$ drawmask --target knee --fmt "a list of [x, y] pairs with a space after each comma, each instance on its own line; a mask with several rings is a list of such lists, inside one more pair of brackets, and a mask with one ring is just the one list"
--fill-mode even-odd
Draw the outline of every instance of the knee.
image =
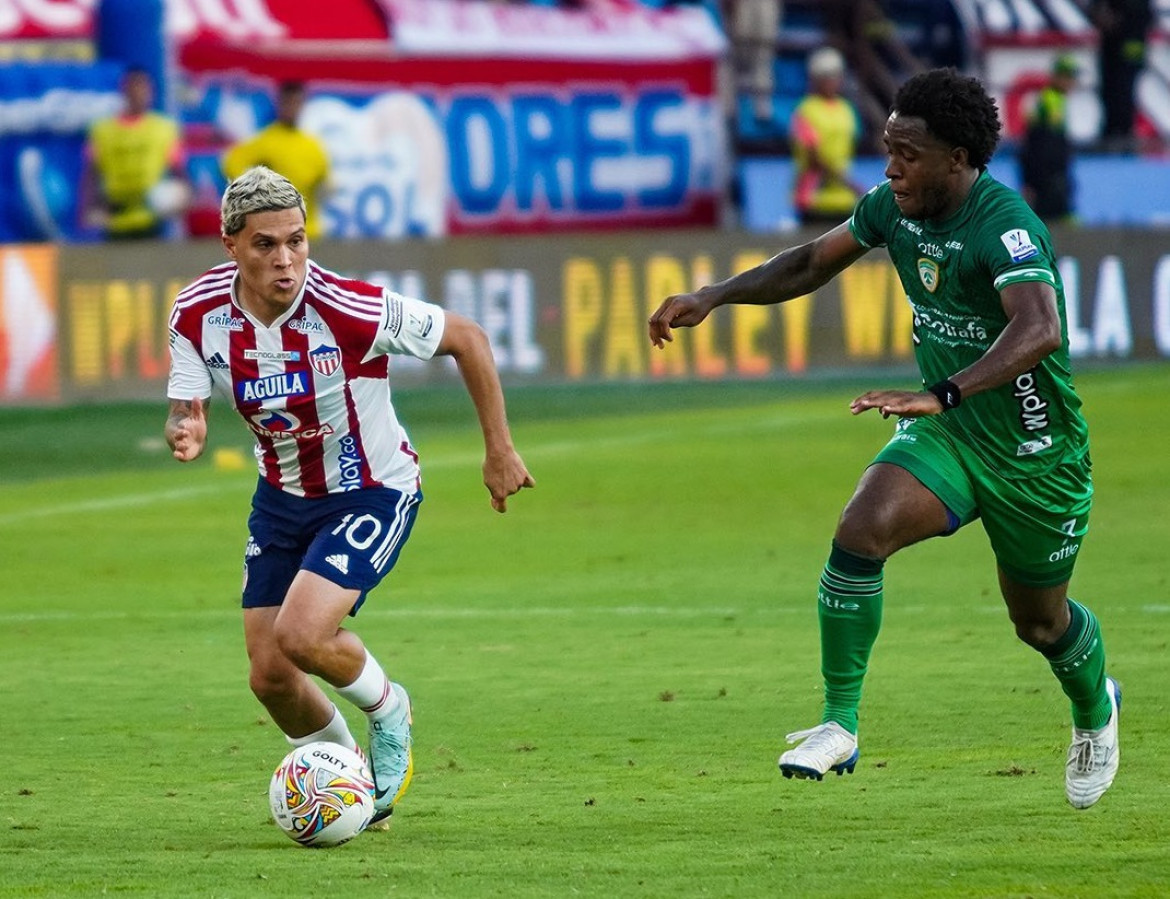
[[894, 539], [892, 522], [884, 520], [871, 509], [858, 509], [851, 503], [843, 512], [837, 526], [834, 538], [839, 545], [860, 556], [877, 559], [888, 559], [899, 547]]
[[1067, 623], [1058, 621], [1054, 618], [1042, 618], [1030, 617], [1026, 619], [1013, 619], [1013, 623], [1017, 637], [1024, 643], [1040, 652], [1056, 643], [1062, 635]]
[[1000, 569], [1001, 590], [1017, 637], [1027, 645], [1042, 652], [1057, 643], [1066, 633], [1071, 623], [1071, 613], [1065, 584], [1044, 588], [1027, 587], [1014, 582]]
[[278, 621], [278, 625], [274, 630], [274, 637], [277, 648], [284, 658], [301, 671], [312, 673], [316, 673], [319, 659], [319, 647], [300, 629], [289, 627], [281, 627]]
[[837, 542], [857, 554], [878, 559], [887, 559], [899, 550], [914, 543], [946, 532], [948, 525], [947, 509], [941, 500], [908, 471], [890, 463], [878, 462], [867, 469], [841, 515], [836, 532]]
[[249, 686], [255, 697], [265, 705], [294, 693], [296, 672], [285, 660], [279, 660], [272, 656], [252, 658], [249, 674]]

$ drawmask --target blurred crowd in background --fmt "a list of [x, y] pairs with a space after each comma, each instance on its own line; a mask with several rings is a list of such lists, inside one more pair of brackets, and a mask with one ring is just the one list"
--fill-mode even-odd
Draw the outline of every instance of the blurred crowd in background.
[[218, 197], [225, 183], [253, 164], [267, 164], [287, 175], [308, 199], [310, 237], [396, 239], [462, 233], [536, 233], [560, 229], [740, 225], [761, 230], [843, 220], [859, 194], [881, 178], [881, 134], [895, 90], [906, 77], [925, 68], [950, 65], [985, 79], [1000, 104], [1006, 137], [998, 157], [1039, 213], [1056, 223], [1099, 220], [1078, 165], [1127, 181], [1125, 164], [1143, 164], [1154, 178], [1119, 205], [1151, 225], [1170, 217], [1150, 186], [1166, 175], [1165, 150], [1170, 132], [1170, 4], [1162, 0], [468, 0], [335, 0], [326, 19], [310, 1], [66, 0], [49, 16], [43, 4], [13, 0], [0, 28], [0, 242], [126, 240], [213, 236], [218, 233]]

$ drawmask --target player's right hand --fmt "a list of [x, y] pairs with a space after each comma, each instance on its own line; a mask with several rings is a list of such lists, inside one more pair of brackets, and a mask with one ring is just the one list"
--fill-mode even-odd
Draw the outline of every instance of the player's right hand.
[[190, 401], [188, 412], [185, 416], [176, 419], [170, 434], [174, 458], [186, 462], [194, 460], [203, 452], [207, 437], [207, 421], [202, 399], [196, 398]]
[[672, 329], [678, 327], [692, 327], [702, 322], [710, 312], [711, 306], [696, 293], [690, 293], [671, 296], [664, 300], [649, 320], [649, 337], [654, 346], [661, 348], [668, 342], [673, 341]]

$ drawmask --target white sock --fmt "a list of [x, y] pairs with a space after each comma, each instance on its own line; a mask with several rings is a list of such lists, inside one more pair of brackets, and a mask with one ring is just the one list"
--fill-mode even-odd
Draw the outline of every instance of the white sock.
[[389, 681], [381, 667], [371, 654], [367, 651], [365, 664], [362, 671], [354, 682], [345, 687], [337, 688], [337, 693], [358, 707], [372, 720], [381, 718], [395, 711], [399, 705], [399, 699], [391, 689]]
[[286, 735], [286, 739], [293, 747], [298, 747], [321, 741], [336, 743], [347, 748], [360, 752], [360, 748], [349, 730], [347, 722], [338, 709], [334, 705], [334, 715], [325, 727], [313, 733], [300, 737], [293, 737]]

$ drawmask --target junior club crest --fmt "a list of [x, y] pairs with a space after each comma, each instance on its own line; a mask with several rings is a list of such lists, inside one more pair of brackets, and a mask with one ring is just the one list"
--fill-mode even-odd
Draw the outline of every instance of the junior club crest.
[[922, 283], [927, 290], [932, 293], [936, 290], [940, 279], [940, 270], [938, 264], [932, 260], [927, 258], [920, 258], [917, 262], [917, 269]]
[[322, 345], [309, 353], [312, 368], [324, 376], [329, 376], [337, 370], [340, 364], [340, 349], [335, 346]]

